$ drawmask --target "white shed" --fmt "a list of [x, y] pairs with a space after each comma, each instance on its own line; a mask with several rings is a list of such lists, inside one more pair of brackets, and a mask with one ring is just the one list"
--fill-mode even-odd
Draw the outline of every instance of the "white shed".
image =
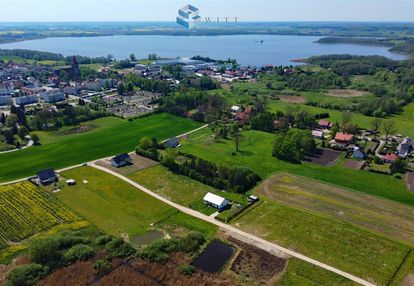
[[231, 107], [231, 112], [233, 113], [237, 113], [241, 111], [241, 108], [239, 106], [235, 106], [235, 105]]
[[219, 210], [223, 210], [227, 205], [228, 207], [229, 203], [225, 198], [219, 196], [212, 193], [207, 193], [203, 199], [205, 204], [209, 205], [218, 209]]

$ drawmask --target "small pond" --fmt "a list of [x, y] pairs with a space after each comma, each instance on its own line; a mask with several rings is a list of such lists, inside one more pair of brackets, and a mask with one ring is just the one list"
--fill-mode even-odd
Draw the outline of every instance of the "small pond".
[[160, 240], [164, 238], [164, 234], [162, 232], [155, 230], [151, 230], [146, 233], [145, 234], [133, 237], [130, 240], [131, 244], [135, 246], [142, 246], [150, 244], [154, 242], [155, 241]]
[[220, 271], [234, 253], [235, 249], [232, 247], [217, 240], [215, 240], [210, 243], [202, 253], [193, 261], [192, 265], [202, 270], [207, 272], [214, 273]]

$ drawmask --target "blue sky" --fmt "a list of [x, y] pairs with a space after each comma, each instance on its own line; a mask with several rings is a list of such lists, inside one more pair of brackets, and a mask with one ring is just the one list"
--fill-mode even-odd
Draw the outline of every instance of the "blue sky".
[[237, 16], [242, 21], [414, 21], [414, 0], [187, 0], [183, 1], [171, 0], [0, 0], [0, 22], [17, 21], [174, 21], [177, 9], [187, 4], [193, 4], [200, 9], [201, 16], [222, 17], [227, 16], [232, 17]]

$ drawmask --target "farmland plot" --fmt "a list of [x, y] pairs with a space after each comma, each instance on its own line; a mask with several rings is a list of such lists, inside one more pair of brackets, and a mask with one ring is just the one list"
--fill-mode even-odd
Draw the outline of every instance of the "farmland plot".
[[18, 242], [28, 237], [57, 225], [80, 220], [75, 214], [69, 210], [51, 194], [43, 190], [28, 182], [23, 182], [18, 184], [2, 186], [0, 188], [0, 247], [9, 243]]

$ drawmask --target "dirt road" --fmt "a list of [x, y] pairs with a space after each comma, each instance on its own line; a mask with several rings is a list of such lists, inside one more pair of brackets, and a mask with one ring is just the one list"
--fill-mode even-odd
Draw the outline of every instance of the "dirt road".
[[159, 195], [139, 184], [122, 175], [104, 167], [92, 163], [91, 166], [95, 168], [110, 174], [119, 178], [151, 196], [187, 214], [210, 223], [219, 227], [230, 235], [243, 241], [280, 257], [284, 257], [291, 256], [322, 268], [337, 274], [362, 285], [369, 286], [375, 286], [372, 283], [328, 265], [301, 254], [283, 247], [260, 238], [227, 224], [218, 221], [211, 217], [205, 215], [193, 210], [175, 203]]

